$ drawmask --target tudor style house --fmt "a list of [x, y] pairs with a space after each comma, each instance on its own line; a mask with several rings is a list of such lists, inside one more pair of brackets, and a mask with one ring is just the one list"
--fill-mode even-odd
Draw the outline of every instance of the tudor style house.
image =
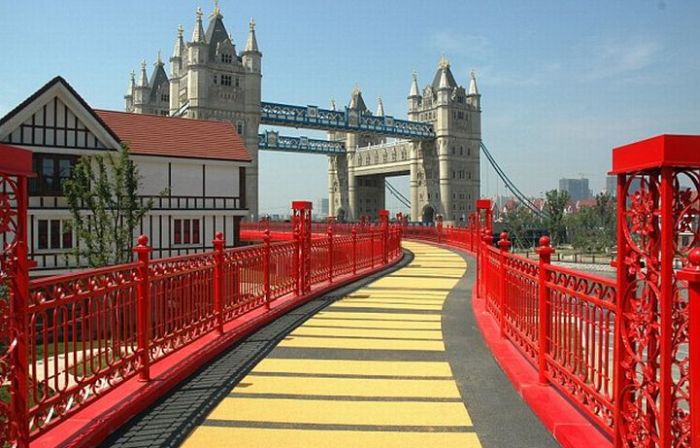
[[237, 245], [240, 220], [248, 214], [245, 201], [246, 169], [252, 160], [232, 122], [177, 118], [92, 109], [63, 78], [57, 76], [0, 120], [0, 142], [33, 151], [33, 167], [36, 175], [29, 183], [29, 212], [28, 229], [30, 257], [38, 263], [33, 275], [49, 275], [84, 266], [84, 260], [77, 260], [71, 253], [78, 242], [70, 224], [71, 216], [62, 189], [63, 182], [70, 177], [72, 168], [80, 157], [118, 151], [122, 143], [128, 145], [131, 159], [136, 163], [141, 177], [139, 193], [143, 201], [153, 200], [153, 207], [140, 223], [135, 233], [148, 235], [155, 258], [209, 250], [215, 230], [224, 232], [228, 246]]

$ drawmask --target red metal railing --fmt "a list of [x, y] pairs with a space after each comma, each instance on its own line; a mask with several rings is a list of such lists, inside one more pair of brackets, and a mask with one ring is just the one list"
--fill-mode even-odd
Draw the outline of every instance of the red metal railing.
[[[15, 331], [21, 332], [19, 351], [27, 353], [25, 375], [7, 374], [15, 380], [2, 384], [3, 396], [0, 402], [0, 447], [7, 443], [24, 446], [134, 376], [146, 381], [150, 379], [151, 366], [178, 350], [213, 332], [223, 333], [224, 324], [255, 310], [269, 308], [278, 299], [301, 301], [311, 289], [330, 286], [332, 282], [357, 278], [397, 260], [401, 254], [400, 229], [385, 226], [337, 236], [329, 228], [325, 237], [317, 236], [307, 245], [301, 243], [306, 237], [297, 229], [311, 230], [311, 226], [300, 225], [292, 235], [292, 241], [271, 242], [269, 229], [262, 232], [263, 244], [226, 250], [222, 234], [218, 232], [213, 242], [214, 251], [199, 254], [151, 260], [147, 237], [141, 236], [135, 249], [137, 262], [35, 280], [27, 283], [29, 300], [25, 310], [1, 308], [3, 320], [22, 313]], [[299, 290], [300, 278], [309, 278], [309, 283]], [[307, 219], [309, 209], [299, 215], [299, 219]], [[9, 289], [21, 291], [22, 285]], [[6, 263], [2, 266], [9, 271], [11, 266]], [[6, 403], [19, 405], [11, 409]]]

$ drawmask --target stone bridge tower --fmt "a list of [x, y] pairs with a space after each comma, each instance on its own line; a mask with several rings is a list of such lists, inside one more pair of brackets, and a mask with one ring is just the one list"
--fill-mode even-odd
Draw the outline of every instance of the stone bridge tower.
[[[474, 73], [470, 75], [468, 90], [457, 83], [446, 58], [442, 56], [432, 82], [420, 91], [415, 73], [412, 80], [408, 98], [408, 120], [433, 123], [435, 140], [415, 141], [402, 140], [387, 142], [383, 139], [360, 134], [329, 133], [329, 139], [345, 141], [346, 155], [329, 156], [329, 204], [331, 212], [341, 219], [357, 219], [364, 214], [374, 216], [379, 209], [384, 208], [385, 177], [410, 174], [410, 188], [411, 220], [416, 221], [433, 222], [436, 213], [443, 215], [446, 223], [457, 223], [465, 221], [480, 193], [480, 167], [481, 115], [480, 98]], [[352, 120], [352, 114], [370, 114], [357, 87], [352, 95], [348, 110]], [[383, 115], [381, 101], [377, 113]]]
[[223, 22], [223, 15], [216, 1], [214, 10], [209, 16], [208, 27], [204, 29], [201, 9], [197, 9], [195, 22], [191, 41], [185, 43], [183, 27], [178, 28], [173, 54], [170, 60], [171, 76], [168, 80], [159, 54], [154, 71], [149, 81], [143, 62], [138, 82], [132, 72], [128, 90], [125, 96], [126, 110], [130, 112], [166, 115], [200, 119], [230, 121], [236, 128], [253, 160], [251, 166], [246, 168], [245, 195], [246, 206], [255, 219], [258, 214], [258, 132], [261, 114], [261, 70], [262, 54], [259, 50], [255, 32], [255, 24], [251, 18], [245, 49], [238, 52], [232, 36], [227, 31]]

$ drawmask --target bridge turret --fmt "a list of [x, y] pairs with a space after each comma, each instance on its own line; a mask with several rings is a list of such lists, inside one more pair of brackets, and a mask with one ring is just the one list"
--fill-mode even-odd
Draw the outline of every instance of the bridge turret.
[[447, 75], [447, 70], [441, 70], [440, 80], [438, 87], [438, 103], [443, 104], [449, 104], [450, 95], [452, 88], [450, 85]]
[[385, 115], [383, 103], [381, 96], [379, 99], [378, 97], [378, 103], [375, 115], [378, 116], [383, 116]]
[[467, 103], [476, 109], [476, 110], [480, 110], [480, 95], [478, 90], [475, 72], [472, 70], [470, 74], [470, 81], [467, 99]]
[[135, 85], [135, 74], [133, 69], [130, 74], [129, 83], [126, 93], [124, 96], [125, 102], [125, 110], [130, 113], [133, 109], [133, 100]]
[[255, 32], [255, 21], [251, 17], [249, 24], [249, 32], [244, 52], [242, 54], [242, 61], [244, 66], [254, 73], [261, 73], [261, 62], [262, 54], [259, 50]]
[[133, 99], [133, 108], [135, 113], [146, 113], [145, 108], [144, 110], [147, 100], [149, 87], [148, 76], [146, 70], [146, 62], [144, 59], [141, 64], [141, 68], [139, 80], [134, 90]]
[[420, 94], [417, 79], [417, 75], [414, 71], [412, 75], [412, 80], [410, 90], [408, 98], [408, 119], [414, 121], [419, 121], [419, 111], [421, 104], [422, 98]]

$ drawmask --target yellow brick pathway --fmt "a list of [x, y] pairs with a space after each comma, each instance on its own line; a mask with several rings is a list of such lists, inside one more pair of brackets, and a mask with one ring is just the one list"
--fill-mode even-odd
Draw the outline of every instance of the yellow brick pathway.
[[[405, 246], [416, 254], [411, 264], [351, 294], [320, 312], [290, 334], [269, 357], [259, 363], [206, 418], [188, 437], [183, 446], [212, 448], [219, 447], [398, 447], [481, 447], [445, 356], [441, 328], [441, 312], [444, 301], [467, 267], [462, 258], [446, 250], [408, 241]], [[275, 356], [275, 352], [285, 350], [300, 356]], [[389, 359], [381, 359], [383, 353], [390, 353]], [[331, 351], [335, 355], [323, 357]]]

